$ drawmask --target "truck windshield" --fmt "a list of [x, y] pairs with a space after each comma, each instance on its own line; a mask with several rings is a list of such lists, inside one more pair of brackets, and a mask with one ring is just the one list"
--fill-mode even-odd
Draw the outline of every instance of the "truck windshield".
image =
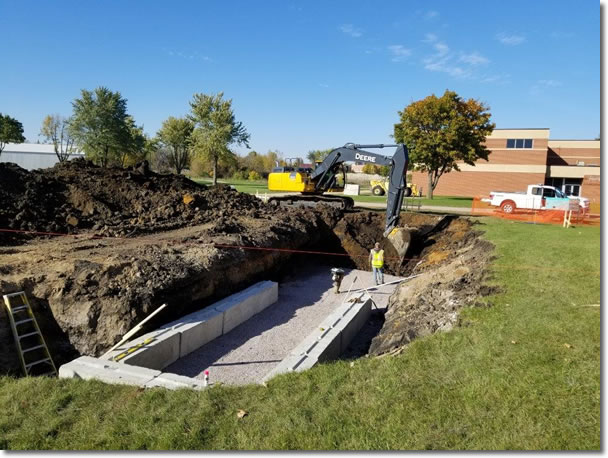
[[567, 197], [564, 193], [557, 189], [556, 188], [555, 193], [556, 197], [561, 198], [567, 198]]

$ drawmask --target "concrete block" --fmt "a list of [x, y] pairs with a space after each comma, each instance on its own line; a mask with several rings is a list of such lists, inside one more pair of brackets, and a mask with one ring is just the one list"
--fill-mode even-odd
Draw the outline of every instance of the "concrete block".
[[226, 334], [239, 325], [264, 309], [273, 303], [278, 299], [278, 286], [276, 282], [264, 281], [256, 284], [236, 294], [230, 296], [220, 301], [212, 306], [215, 310], [224, 314], [222, 334]]
[[108, 383], [133, 385], [138, 386], [143, 386], [162, 373], [159, 371], [146, 368], [121, 364], [113, 361], [103, 360], [87, 356], [83, 356], [61, 366], [59, 370], [59, 377], [64, 378], [78, 378], [86, 380], [95, 379]]
[[312, 360], [316, 359], [316, 361], [313, 365], [317, 362], [321, 362], [336, 359], [340, 356], [341, 350], [341, 329], [338, 327], [331, 329], [321, 340], [318, 345], [308, 354]]
[[354, 184], [345, 184], [343, 194], [346, 195], [359, 195], [360, 193], [360, 185]]
[[181, 334], [181, 338], [179, 352], [179, 358], [183, 357], [209, 342], [222, 335], [223, 323], [223, 313], [211, 308], [207, 308], [189, 315], [180, 320], [170, 323], [171, 329]]
[[371, 315], [372, 305], [371, 298], [367, 297], [363, 298], [364, 302], [356, 304], [343, 318], [340, 328], [342, 333], [341, 338], [341, 346], [340, 353], [344, 352], [350, 343], [369, 319]]
[[200, 390], [205, 389], [204, 381], [171, 373], [162, 373], [144, 385], [146, 388], [161, 387], [174, 390], [175, 389], [187, 388], [191, 389]]
[[[120, 360], [119, 362], [126, 364], [160, 370], [176, 361], [180, 356], [180, 351], [181, 333], [177, 330], [171, 328], [161, 329], [145, 334], [129, 343], [123, 347], [129, 348], [143, 343], [143, 346], [137, 350]], [[152, 341], [144, 344], [147, 339], [153, 339]]]

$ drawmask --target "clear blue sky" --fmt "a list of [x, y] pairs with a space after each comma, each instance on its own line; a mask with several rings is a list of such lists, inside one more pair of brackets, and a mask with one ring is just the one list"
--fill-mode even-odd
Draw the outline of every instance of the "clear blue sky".
[[194, 92], [213, 93], [220, 91], [233, 100], [236, 116], [251, 133], [251, 148], [261, 152], [278, 148], [286, 157], [303, 156], [312, 149], [340, 146], [346, 142], [391, 142], [392, 125], [398, 120], [398, 112], [412, 101], [450, 89], [467, 98], [477, 98], [490, 105], [496, 127], [550, 127], [552, 139], [593, 138], [600, 134], [600, 8], [596, 1], [418, 1], [229, 1], [156, 2], [148, 1], [0, 1], [0, 29], [2, 36], [0, 82], [0, 111], [22, 121], [27, 139], [36, 141], [42, 119], [48, 113], [71, 114], [71, 102], [81, 90], [104, 85], [128, 98], [128, 110], [151, 136], [168, 116], [183, 116], [189, 111], [188, 103]]

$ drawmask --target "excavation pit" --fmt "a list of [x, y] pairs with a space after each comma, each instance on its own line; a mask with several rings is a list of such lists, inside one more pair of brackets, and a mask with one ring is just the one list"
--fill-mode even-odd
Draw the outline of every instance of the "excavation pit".
[[[266, 381], [279, 373], [306, 369], [320, 362], [338, 358], [343, 353], [351, 350], [349, 344], [370, 319], [372, 306], [382, 312], [387, 308], [388, 300], [401, 278], [389, 275], [385, 275], [385, 285], [375, 286], [370, 272], [345, 268], [344, 289], [337, 293], [326, 266], [306, 266], [297, 277], [278, 286], [275, 282], [264, 281], [222, 300], [198, 312], [193, 313], [127, 343], [100, 359], [81, 357], [61, 367], [60, 377], [96, 378], [109, 382], [173, 388], [186, 387], [204, 387], [204, 374], [208, 371], [212, 383], [239, 385]], [[119, 359], [118, 365], [111, 359]]]
[[[370, 272], [345, 268], [345, 274], [340, 293], [336, 294], [331, 280], [330, 269], [324, 266], [309, 266], [300, 272], [297, 278], [279, 285], [278, 300], [273, 304], [232, 330], [196, 350], [167, 367], [166, 371], [194, 378], [203, 378], [204, 371], [208, 369], [213, 381], [231, 384], [259, 383], [270, 373], [300, 344], [349, 298], [355, 294], [348, 294], [348, 289], [358, 290], [375, 286]], [[391, 284], [369, 291], [376, 307], [385, 310], [389, 298], [398, 284]], [[397, 276], [385, 275], [385, 283], [398, 280]]]

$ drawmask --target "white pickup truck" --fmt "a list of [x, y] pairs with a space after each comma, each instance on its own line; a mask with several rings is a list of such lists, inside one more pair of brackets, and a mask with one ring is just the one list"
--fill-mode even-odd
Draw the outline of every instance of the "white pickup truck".
[[562, 191], [552, 186], [542, 185], [529, 185], [526, 192], [510, 192], [494, 191], [490, 192], [490, 198], [485, 198], [481, 201], [489, 203], [493, 206], [499, 207], [505, 213], [513, 213], [516, 209], [535, 210], [540, 210], [557, 209], [566, 210], [571, 209], [571, 203], [578, 203], [579, 210], [583, 212], [587, 212], [589, 208], [589, 199], [582, 197], [565, 195]]

